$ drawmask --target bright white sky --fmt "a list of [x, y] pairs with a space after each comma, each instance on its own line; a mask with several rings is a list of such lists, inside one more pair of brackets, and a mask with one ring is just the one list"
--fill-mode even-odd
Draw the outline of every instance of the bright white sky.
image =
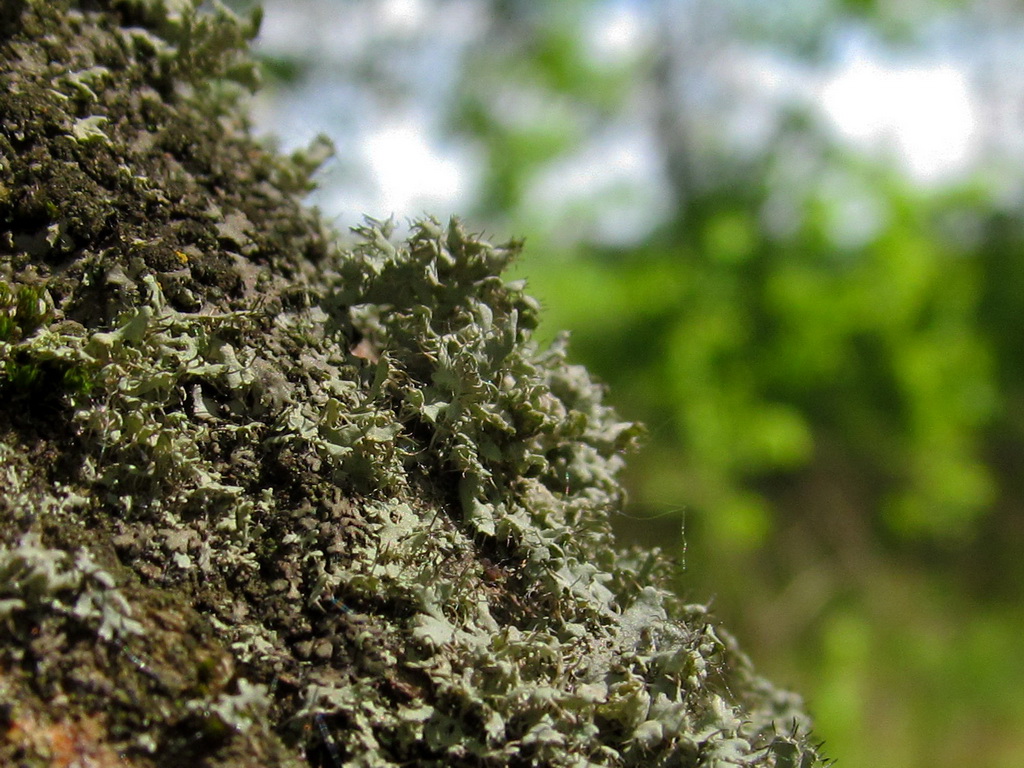
[[[963, 62], [947, 59], [895, 59], [865, 36], [854, 32], [844, 41], [831, 71], [800, 74], [783, 63], [735, 61], [733, 67], [762, 70], [745, 73], [752, 112], [735, 116], [738, 123], [754, 126], [777, 100], [796, 97], [810, 103], [843, 141], [864, 151], [893, 157], [915, 181], [929, 186], [953, 180], [972, 168], [980, 153], [979, 112]], [[443, 216], [468, 207], [480, 179], [479, 159], [472, 147], [444, 143], [439, 116], [432, 113], [429, 101], [389, 113], [331, 85], [329, 64], [313, 74], [322, 77], [260, 121], [283, 138], [286, 149], [306, 143], [320, 130], [332, 135], [348, 167], [344, 182], [324, 190], [318, 203], [346, 224], [356, 222], [361, 214], [407, 218], [430, 212]], [[460, 50], [480, 28], [480, 7], [469, 0], [449, 0], [437, 8], [426, 0], [385, 0], [360, 7], [341, 25], [337, 7], [311, 0], [282, 2], [267, 1], [264, 42], [271, 50], [315, 48], [318, 60], [342, 61], [352, 47], [378, 33], [427, 37], [430, 46], [414, 68], [434, 97], [443, 86], [429, 81], [451, 76]], [[650, 215], [659, 164], [652, 132], [639, 125], [611, 126], [578, 153], [535, 180], [538, 204], [547, 220], [585, 210], [587, 198], [603, 198], [596, 220], [633, 221], [639, 231], [654, 225]], [[650, 40], [655, 26], [649, 4], [626, 0], [609, 0], [593, 14], [583, 31], [591, 56], [616, 63], [629, 59]], [[431, 57], [449, 67], [430, 65]], [[437, 35], [437, 23], [448, 31]]]
[[411, 32], [421, 27], [425, 22], [430, 9], [424, 0], [384, 0], [381, 5], [381, 17], [384, 24], [396, 30]]
[[914, 181], [928, 185], [949, 180], [969, 169], [978, 156], [980, 149], [978, 123], [979, 111], [964, 69], [949, 61], [892, 63], [883, 62], [877, 51], [856, 50], [826, 79], [820, 93], [819, 106], [840, 135], [854, 145], [869, 151], [885, 151], [894, 154]]
[[438, 144], [430, 144], [428, 126], [423, 122], [411, 117], [405, 120], [383, 125], [376, 130], [365, 135], [359, 143], [359, 150], [373, 180], [378, 199], [373, 202], [375, 209], [398, 212], [403, 218], [439, 209], [450, 209], [466, 197], [470, 189], [472, 159], [452, 149], [446, 152]]

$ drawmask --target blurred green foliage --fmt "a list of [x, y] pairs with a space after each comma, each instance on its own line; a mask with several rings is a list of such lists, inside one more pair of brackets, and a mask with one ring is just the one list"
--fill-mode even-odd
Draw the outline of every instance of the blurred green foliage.
[[[675, 217], [641, 243], [618, 249], [533, 231], [535, 257], [523, 270], [551, 305], [549, 324], [574, 328], [577, 353], [592, 363], [653, 424], [671, 424], [659, 437], [676, 448], [690, 476], [680, 491], [687, 502], [708, 511], [711, 522], [729, 533], [761, 531], [750, 543], [758, 545], [770, 529], [770, 498], [753, 485], [812, 464], [819, 442], [832, 442], [871, 489], [879, 524], [896, 537], [952, 540], [966, 535], [994, 501], [995, 482], [982, 456], [982, 432], [1002, 405], [990, 332], [979, 323], [983, 297], [1003, 278], [986, 270], [978, 248], [965, 248], [943, 232], [943, 218], [955, 212], [983, 217], [984, 196], [968, 188], [940, 196], [914, 189], [895, 170], [825, 147], [820, 161], [843, 188], [837, 193], [826, 185], [797, 191], [793, 214], [799, 223], [783, 235], [763, 231], [764, 212], [777, 192], [774, 165], [788, 159], [768, 154], [739, 184], [729, 175], [692, 190]], [[481, 65], [473, 67], [461, 124], [489, 148], [488, 176], [481, 214], [509, 213], [529, 231], [531, 202], [524, 191], [536, 170], [578, 145], [581, 129], [614, 99], [594, 97], [638, 84], [584, 64], [578, 38], [565, 34], [562, 14], [534, 21], [540, 40], [528, 33], [506, 62], [489, 48]], [[518, 77], [545, 102], [570, 100], [574, 106], [551, 119], [514, 125], [496, 115], [492, 78]], [[834, 234], [850, 194], [863, 193], [884, 208], [884, 220], [866, 243], [845, 248]], [[782, 140], [822, 143], [805, 121], [789, 128]]]

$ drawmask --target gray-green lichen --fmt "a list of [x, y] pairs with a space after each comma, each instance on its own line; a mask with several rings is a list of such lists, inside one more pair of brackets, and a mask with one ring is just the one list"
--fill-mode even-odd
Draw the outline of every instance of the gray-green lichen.
[[255, 82], [243, 41], [255, 31], [220, 7], [201, 15], [191, 1], [111, 0], [84, 2], [28, 0], [3, 7], [0, 22], [0, 473], [8, 489], [0, 499], [0, 684], [4, 701], [0, 762], [55, 766], [72, 748], [98, 765], [465, 766], [811, 766], [818, 763], [799, 700], [763, 682], [702, 606], [686, 606], [661, 586], [669, 567], [658, 552], [620, 552], [606, 520], [623, 502], [618, 474], [639, 430], [618, 420], [584, 370], [567, 362], [565, 339], [544, 350], [530, 341], [539, 309], [521, 285], [500, 277], [519, 245], [493, 246], [453, 222], [419, 221], [400, 243], [387, 223], [368, 221], [347, 251], [298, 200], [323, 153], [323, 143], [284, 159], [247, 134], [241, 90]]
[[41, 547], [36, 533], [26, 533], [14, 548], [0, 547], [0, 617], [9, 617], [19, 612], [44, 611], [60, 613], [90, 624], [101, 640], [109, 641], [143, 633], [142, 626], [130, 617], [131, 610], [124, 596], [116, 589], [113, 577], [97, 565], [87, 550], [79, 550], [71, 564], [66, 552]]

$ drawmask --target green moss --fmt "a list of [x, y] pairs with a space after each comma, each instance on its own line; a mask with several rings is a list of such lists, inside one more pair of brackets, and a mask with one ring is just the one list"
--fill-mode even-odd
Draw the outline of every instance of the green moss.
[[43, 290], [37, 286], [21, 285], [13, 287], [5, 282], [0, 282], [0, 342], [18, 341], [31, 334], [46, 321], [50, 314]]
[[[12, 479], [0, 506], [1, 563], [27, 563], [38, 549], [59, 565], [74, 557], [76, 584], [42, 586], [41, 597], [25, 600], [25, 580], [8, 579], [9, 616], [31, 617], [34, 627], [2, 625], [0, 683], [19, 704], [19, 722], [105, 717], [94, 738], [132, 764], [444, 766], [810, 765], [815, 761], [799, 700], [763, 682], [702, 606], [684, 606], [662, 586], [671, 567], [658, 553], [621, 552], [610, 536], [607, 515], [624, 501], [618, 474], [640, 431], [604, 405], [602, 388], [567, 360], [566, 341], [539, 350], [531, 339], [539, 308], [520, 284], [501, 278], [519, 245], [492, 245], [453, 222], [421, 221], [398, 243], [389, 223], [367, 222], [348, 251], [297, 198], [327, 148], [320, 143], [291, 158], [280, 158], [247, 136], [238, 80], [250, 82], [243, 43], [253, 30], [222, 9], [198, 15], [192, 2], [25, 3], [0, 62], [0, 143], [12, 184], [2, 260], [3, 388], [50, 394], [46, 419], [6, 398], [0, 411], [0, 474]], [[36, 749], [8, 735], [0, 744], [0, 761]]]
[[49, 325], [53, 317], [52, 303], [44, 287], [25, 284], [14, 286], [0, 280], [0, 394], [23, 404], [27, 401], [38, 403], [52, 402], [68, 394], [85, 395], [91, 390], [92, 380], [88, 366], [84, 361], [74, 362], [60, 350], [66, 345], [66, 340], [50, 332]]

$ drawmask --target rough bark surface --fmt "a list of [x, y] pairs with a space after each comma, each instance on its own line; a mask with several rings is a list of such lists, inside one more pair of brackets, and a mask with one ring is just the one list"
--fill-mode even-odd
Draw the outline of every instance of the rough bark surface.
[[566, 363], [564, 342], [540, 351], [530, 341], [538, 306], [501, 274], [518, 245], [491, 246], [452, 222], [423, 221], [399, 244], [386, 224], [368, 222], [347, 251], [301, 201], [324, 145], [283, 158], [249, 136], [242, 104], [257, 75], [244, 47], [257, 26], [218, 8], [201, 14], [192, 0], [5, 0], [0, 7], [0, 709], [0, 764], [24, 766], [748, 766], [808, 767], [817, 763], [799, 700], [761, 680], [702, 606], [684, 606], [662, 586], [670, 567], [660, 553], [616, 550], [605, 518], [623, 502], [617, 473], [638, 429], [617, 419], [583, 369]]

